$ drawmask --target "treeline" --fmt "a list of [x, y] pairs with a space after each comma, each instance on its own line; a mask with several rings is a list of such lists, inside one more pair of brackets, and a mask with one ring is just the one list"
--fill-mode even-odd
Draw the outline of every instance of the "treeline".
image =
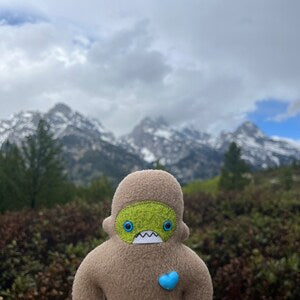
[[56, 204], [62, 204], [74, 199], [81, 199], [84, 201], [98, 201], [104, 198], [111, 197], [113, 190], [112, 186], [105, 177], [99, 179], [93, 182], [89, 186], [83, 187], [78, 187], [69, 181], [65, 169], [62, 154], [62, 147], [54, 137], [48, 124], [42, 119], [38, 125], [36, 132], [27, 137], [19, 146], [6, 142], [3, 146], [0, 152], [0, 213], [9, 210], [18, 210], [24, 208], [50, 207]]
[[274, 171], [280, 174], [278, 178], [274, 183], [279, 187], [287, 191], [291, 189], [295, 183], [294, 176], [296, 172], [300, 170], [300, 162], [295, 159], [293, 161], [290, 165], [274, 168], [270, 168], [266, 170], [258, 172], [253, 172], [250, 166], [242, 159], [241, 154], [241, 148], [233, 141], [229, 146], [228, 150], [224, 156], [224, 162], [223, 166], [221, 170], [220, 177], [218, 183], [218, 189], [221, 191], [240, 191], [244, 190], [247, 185], [252, 184], [257, 184], [257, 178], [258, 178], [257, 174], [264, 174]]
[[[25, 208], [33, 208], [50, 207], [56, 204], [63, 204], [75, 199], [86, 202], [95, 202], [111, 198], [113, 194], [114, 188], [105, 176], [102, 177], [92, 182], [87, 186], [76, 186], [69, 180], [65, 169], [62, 151], [62, 145], [54, 138], [49, 126], [44, 120], [40, 120], [36, 132], [32, 135], [28, 136], [21, 144], [17, 145], [6, 142], [2, 147], [0, 151], [0, 213], [9, 210], [19, 210]], [[248, 185], [253, 182], [254, 177], [250, 167], [245, 162], [241, 157], [241, 149], [234, 142], [229, 145], [228, 151], [224, 154], [224, 163], [219, 176], [217, 189], [220, 191], [241, 191]], [[295, 170], [300, 168], [300, 162], [294, 161], [292, 166], [281, 167], [280, 185], [286, 190], [292, 189], [294, 183], [293, 174]], [[153, 164], [153, 168], [158, 169], [164, 169], [159, 160]]]

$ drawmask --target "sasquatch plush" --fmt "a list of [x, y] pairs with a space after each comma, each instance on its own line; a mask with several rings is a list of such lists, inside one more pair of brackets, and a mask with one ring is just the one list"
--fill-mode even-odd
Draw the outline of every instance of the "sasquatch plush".
[[183, 199], [181, 187], [175, 178], [167, 172], [159, 170], [146, 170], [135, 172], [125, 177], [116, 190], [113, 198], [111, 216], [103, 220], [103, 228], [109, 234], [109, 239], [89, 253], [81, 264], [75, 276], [73, 287], [73, 300], [97, 300], [101, 299], [118, 300], [201, 299], [212, 299], [213, 292], [211, 278], [207, 268], [203, 261], [190, 249], [181, 242], [188, 237], [189, 231], [183, 220]]

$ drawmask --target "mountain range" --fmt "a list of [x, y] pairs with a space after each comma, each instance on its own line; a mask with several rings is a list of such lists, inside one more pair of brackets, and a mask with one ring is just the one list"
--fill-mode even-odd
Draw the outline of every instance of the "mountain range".
[[300, 159], [300, 148], [284, 139], [272, 138], [263, 133], [256, 125], [248, 121], [242, 124], [234, 132], [222, 132], [218, 137], [202, 132], [191, 126], [176, 128], [169, 125], [163, 117], [152, 118], [148, 117], [144, 118], [135, 126], [131, 132], [118, 138], [97, 120], [87, 117], [64, 104], [58, 103], [46, 113], [35, 111], [22, 111], [5, 120], [0, 120], [0, 147], [8, 140], [13, 143], [20, 144], [25, 137], [34, 133], [38, 123], [41, 118], [45, 119], [49, 124], [55, 137], [62, 143], [67, 172], [71, 180], [77, 183], [86, 183], [102, 175], [108, 176], [113, 182], [117, 182], [127, 174], [136, 170], [153, 167], [153, 163], [157, 161], [173, 174], [183, 183], [196, 179], [208, 178], [218, 174], [222, 165], [224, 155], [231, 141], [235, 141], [242, 148], [242, 158], [255, 169], [274, 167], [290, 163], [295, 159]]

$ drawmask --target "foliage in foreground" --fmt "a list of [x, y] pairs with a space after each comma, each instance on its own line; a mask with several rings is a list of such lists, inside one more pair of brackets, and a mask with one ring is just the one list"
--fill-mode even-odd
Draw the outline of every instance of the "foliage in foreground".
[[[214, 197], [203, 194], [188, 196], [185, 200], [185, 221], [190, 226], [191, 234], [187, 244], [199, 254], [207, 264], [212, 275], [216, 299], [296, 299], [300, 292], [300, 259], [297, 253], [300, 248], [300, 220], [299, 216], [300, 204], [300, 195], [291, 191], [287, 192], [249, 187], [243, 193], [221, 193]], [[8, 213], [0, 216], [0, 295], [7, 299], [70, 299], [71, 287], [76, 269], [85, 255], [97, 245], [103, 242], [106, 237], [101, 228], [101, 223], [104, 217], [109, 215], [110, 204], [105, 202], [85, 204], [74, 203], [38, 211], [25, 211], [18, 213]]]
[[59, 203], [67, 202], [72, 196], [69, 191], [69, 184], [64, 173], [64, 167], [61, 158], [61, 146], [54, 138], [49, 126], [44, 120], [40, 120], [36, 132], [25, 139], [22, 144], [21, 148], [7, 142], [0, 151], [0, 212], [27, 207], [34, 208], [44, 206], [48, 206], [59, 201], [56, 199], [64, 200]]

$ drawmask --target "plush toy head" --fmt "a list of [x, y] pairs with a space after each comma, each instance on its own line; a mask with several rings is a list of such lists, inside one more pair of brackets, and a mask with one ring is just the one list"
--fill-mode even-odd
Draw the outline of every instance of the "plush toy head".
[[125, 177], [118, 187], [113, 198], [111, 216], [104, 220], [103, 225], [104, 229], [110, 236], [128, 244], [155, 244], [167, 242], [181, 241], [188, 237], [188, 229], [182, 220], [183, 212], [183, 200], [181, 188], [179, 184], [175, 178], [167, 172], [160, 170], [145, 170], [135, 172]]

